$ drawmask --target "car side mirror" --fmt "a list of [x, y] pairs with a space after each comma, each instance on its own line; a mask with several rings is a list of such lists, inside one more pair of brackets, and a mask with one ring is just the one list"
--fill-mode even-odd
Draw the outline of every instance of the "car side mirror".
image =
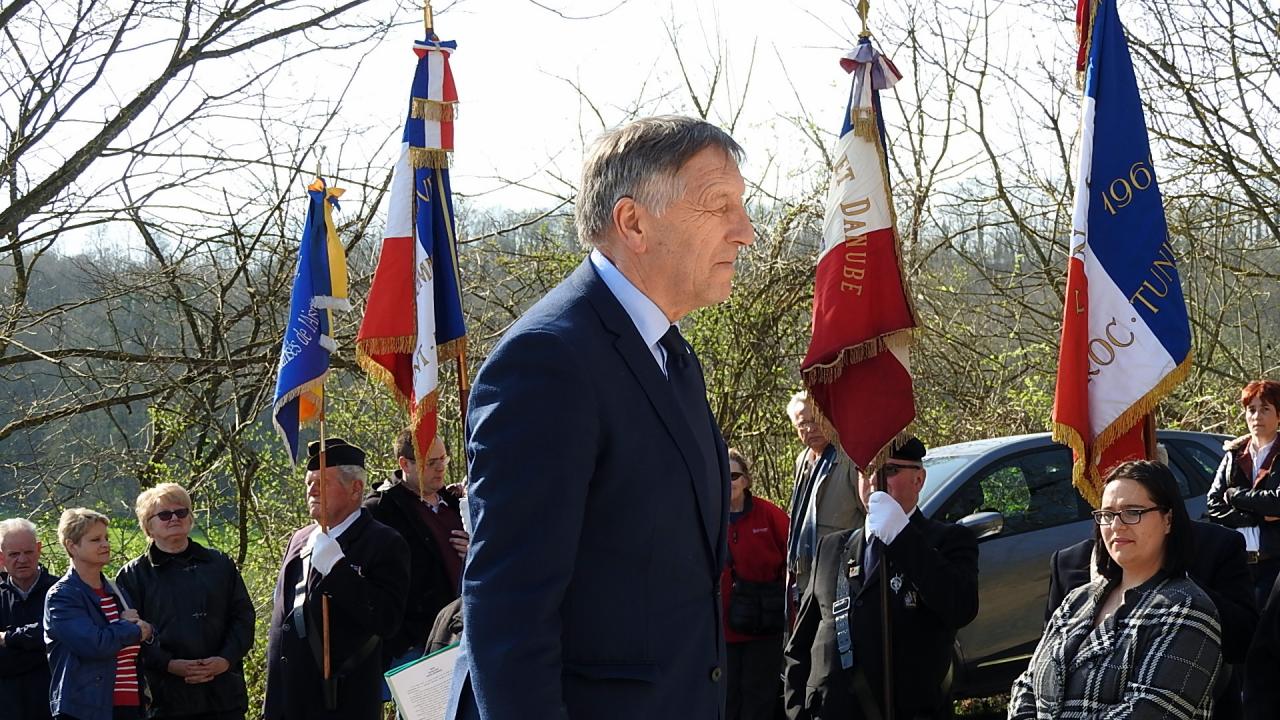
[[970, 529], [979, 540], [998, 535], [1003, 531], [1004, 519], [1002, 513], [995, 511], [981, 511], [967, 516], [959, 520], [957, 524]]

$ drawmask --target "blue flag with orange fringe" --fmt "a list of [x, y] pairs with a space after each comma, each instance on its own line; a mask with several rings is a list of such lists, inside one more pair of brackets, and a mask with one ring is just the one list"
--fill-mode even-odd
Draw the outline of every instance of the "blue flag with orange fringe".
[[346, 258], [332, 219], [332, 211], [343, 191], [337, 188], [327, 188], [323, 180], [319, 178], [307, 188], [310, 200], [299, 251], [297, 270], [291, 296], [290, 311], [282, 343], [273, 411], [273, 424], [287, 447], [291, 461], [296, 463], [299, 456], [299, 432], [301, 426], [320, 419], [323, 412], [323, 389], [329, 370], [331, 354], [337, 349], [332, 330], [332, 310], [349, 310]]

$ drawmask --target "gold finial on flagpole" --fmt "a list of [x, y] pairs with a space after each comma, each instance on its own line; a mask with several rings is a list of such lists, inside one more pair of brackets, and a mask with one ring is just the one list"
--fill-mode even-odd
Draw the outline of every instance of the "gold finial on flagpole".
[[423, 15], [424, 25], [427, 36], [430, 36], [434, 30], [434, 21], [432, 5], [430, 0], [425, 0], [423, 10]]
[[859, 38], [868, 38], [872, 35], [868, 28], [869, 0], [858, 0], [857, 8], [861, 19], [862, 27]]

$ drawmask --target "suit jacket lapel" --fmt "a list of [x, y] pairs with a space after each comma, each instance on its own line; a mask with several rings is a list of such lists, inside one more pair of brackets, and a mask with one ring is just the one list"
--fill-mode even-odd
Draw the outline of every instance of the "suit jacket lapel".
[[[595, 271], [588, 258], [581, 264], [572, 277], [599, 315], [605, 328], [616, 336], [615, 347], [645, 393], [671, 437], [675, 442], [686, 465], [702, 521], [705, 539], [712, 558], [719, 560], [717, 546], [724, 524], [708, 517], [712, 502], [709, 485], [697, 479], [704, 464], [698, 444], [686, 422], [668, 380], [658, 366], [631, 319]], [[727, 507], [727, 500], [720, 506]]]

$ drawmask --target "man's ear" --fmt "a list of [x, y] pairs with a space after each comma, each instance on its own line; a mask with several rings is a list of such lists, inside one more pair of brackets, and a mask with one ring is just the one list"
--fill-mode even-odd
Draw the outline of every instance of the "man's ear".
[[408, 473], [408, 466], [411, 461], [409, 459], [402, 456], [398, 456], [397, 459], [398, 465], [403, 475]]
[[633, 254], [643, 253], [647, 248], [647, 241], [644, 227], [647, 216], [646, 210], [631, 197], [622, 197], [615, 203], [611, 215], [613, 235], [620, 242]]

